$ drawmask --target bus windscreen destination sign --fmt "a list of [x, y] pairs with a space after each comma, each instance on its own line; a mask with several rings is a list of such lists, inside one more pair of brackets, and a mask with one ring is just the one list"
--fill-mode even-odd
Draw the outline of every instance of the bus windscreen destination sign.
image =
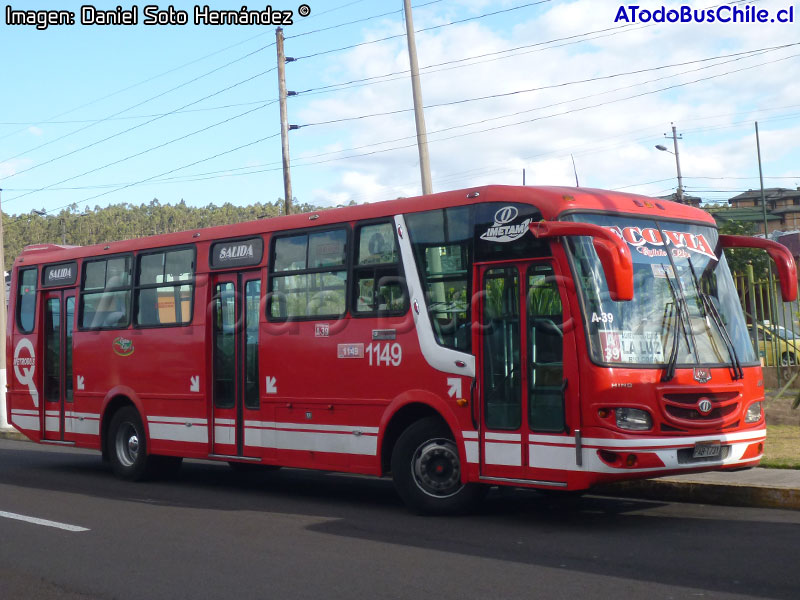
[[259, 264], [263, 256], [263, 239], [259, 237], [255, 238], [218, 242], [211, 246], [210, 265], [212, 269], [219, 269], [249, 266], [254, 266]]
[[74, 261], [70, 262], [47, 266], [43, 269], [42, 278], [42, 287], [44, 288], [70, 285], [74, 285], [77, 279], [77, 273], [78, 271], [77, 262]]

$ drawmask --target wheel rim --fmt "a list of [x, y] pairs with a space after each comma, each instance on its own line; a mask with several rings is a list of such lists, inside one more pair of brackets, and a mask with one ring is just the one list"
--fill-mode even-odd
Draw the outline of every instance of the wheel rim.
[[460, 468], [460, 461], [455, 444], [450, 439], [430, 439], [419, 446], [413, 456], [411, 468], [415, 483], [421, 491], [430, 496], [438, 498], [446, 498], [457, 494], [462, 488]]
[[118, 430], [115, 444], [117, 457], [120, 463], [125, 467], [129, 467], [135, 464], [139, 456], [140, 446], [138, 435], [135, 427], [130, 423], [127, 422], [122, 424]]

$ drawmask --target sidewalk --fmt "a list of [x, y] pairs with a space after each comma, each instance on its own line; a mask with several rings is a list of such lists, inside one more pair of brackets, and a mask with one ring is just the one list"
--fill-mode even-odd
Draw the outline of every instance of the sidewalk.
[[592, 493], [659, 500], [734, 506], [777, 508], [800, 510], [800, 470], [755, 468], [741, 471], [727, 472], [722, 471], [672, 476], [655, 479], [631, 481], [607, 485], [593, 489]]
[[[600, 486], [589, 492], [595, 494], [669, 501], [699, 503], [719, 505], [773, 508], [800, 510], [800, 470], [756, 468], [742, 471], [726, 472], [714, 472], [673, 476], [655, 479], [631, 481]], [[26, 440], [24, 436], [15, 431], [0, 431], [0, 439]]]

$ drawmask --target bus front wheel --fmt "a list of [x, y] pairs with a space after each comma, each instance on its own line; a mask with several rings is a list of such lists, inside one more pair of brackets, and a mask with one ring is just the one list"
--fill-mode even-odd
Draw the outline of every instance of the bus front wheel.
[[115, 413], [110, 424], [108, 442], [108, 453], [113, 471], [120, 478], [133, 481], [145, 479], [150, 473], [150, 463], [147, 451], [147, 441], [143, 425], [137, 410], [129, 406], [121, 409]]
[[437, 417], [429, 417], [413, 423], [399, 436], [391, 458], [391, 468], [393, 480], [400, 496], [410, 508], [420, 513], [437, 514], [464, 512], [485, 494], [485, 487], [477, 484], [463, 484], [461, 478], [461, 464], [458, 449], [449, 429]]

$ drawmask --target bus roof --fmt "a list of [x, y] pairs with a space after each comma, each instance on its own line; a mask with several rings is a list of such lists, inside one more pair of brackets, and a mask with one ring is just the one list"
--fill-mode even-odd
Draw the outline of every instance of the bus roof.
[[14, 263], [34, 264], [70, 260], [83, 257], [126, 252], [220, 239], [244, 237], [271, 232], [321, 226], [339, 223], [485, 202], [530, 204], [538, 207], [544, 220], [555, 220], [564, 212], [597, 211], [705, 222], [712, 226], [716, 223], [711, 215], [697, 208], [669, 201], [634, 194], [589, 188], [514, 186], [491, 185], [413, 197], [267, 219], [98, 244], [90, 246], [68, 246], [52, 244], [27, 245]]

